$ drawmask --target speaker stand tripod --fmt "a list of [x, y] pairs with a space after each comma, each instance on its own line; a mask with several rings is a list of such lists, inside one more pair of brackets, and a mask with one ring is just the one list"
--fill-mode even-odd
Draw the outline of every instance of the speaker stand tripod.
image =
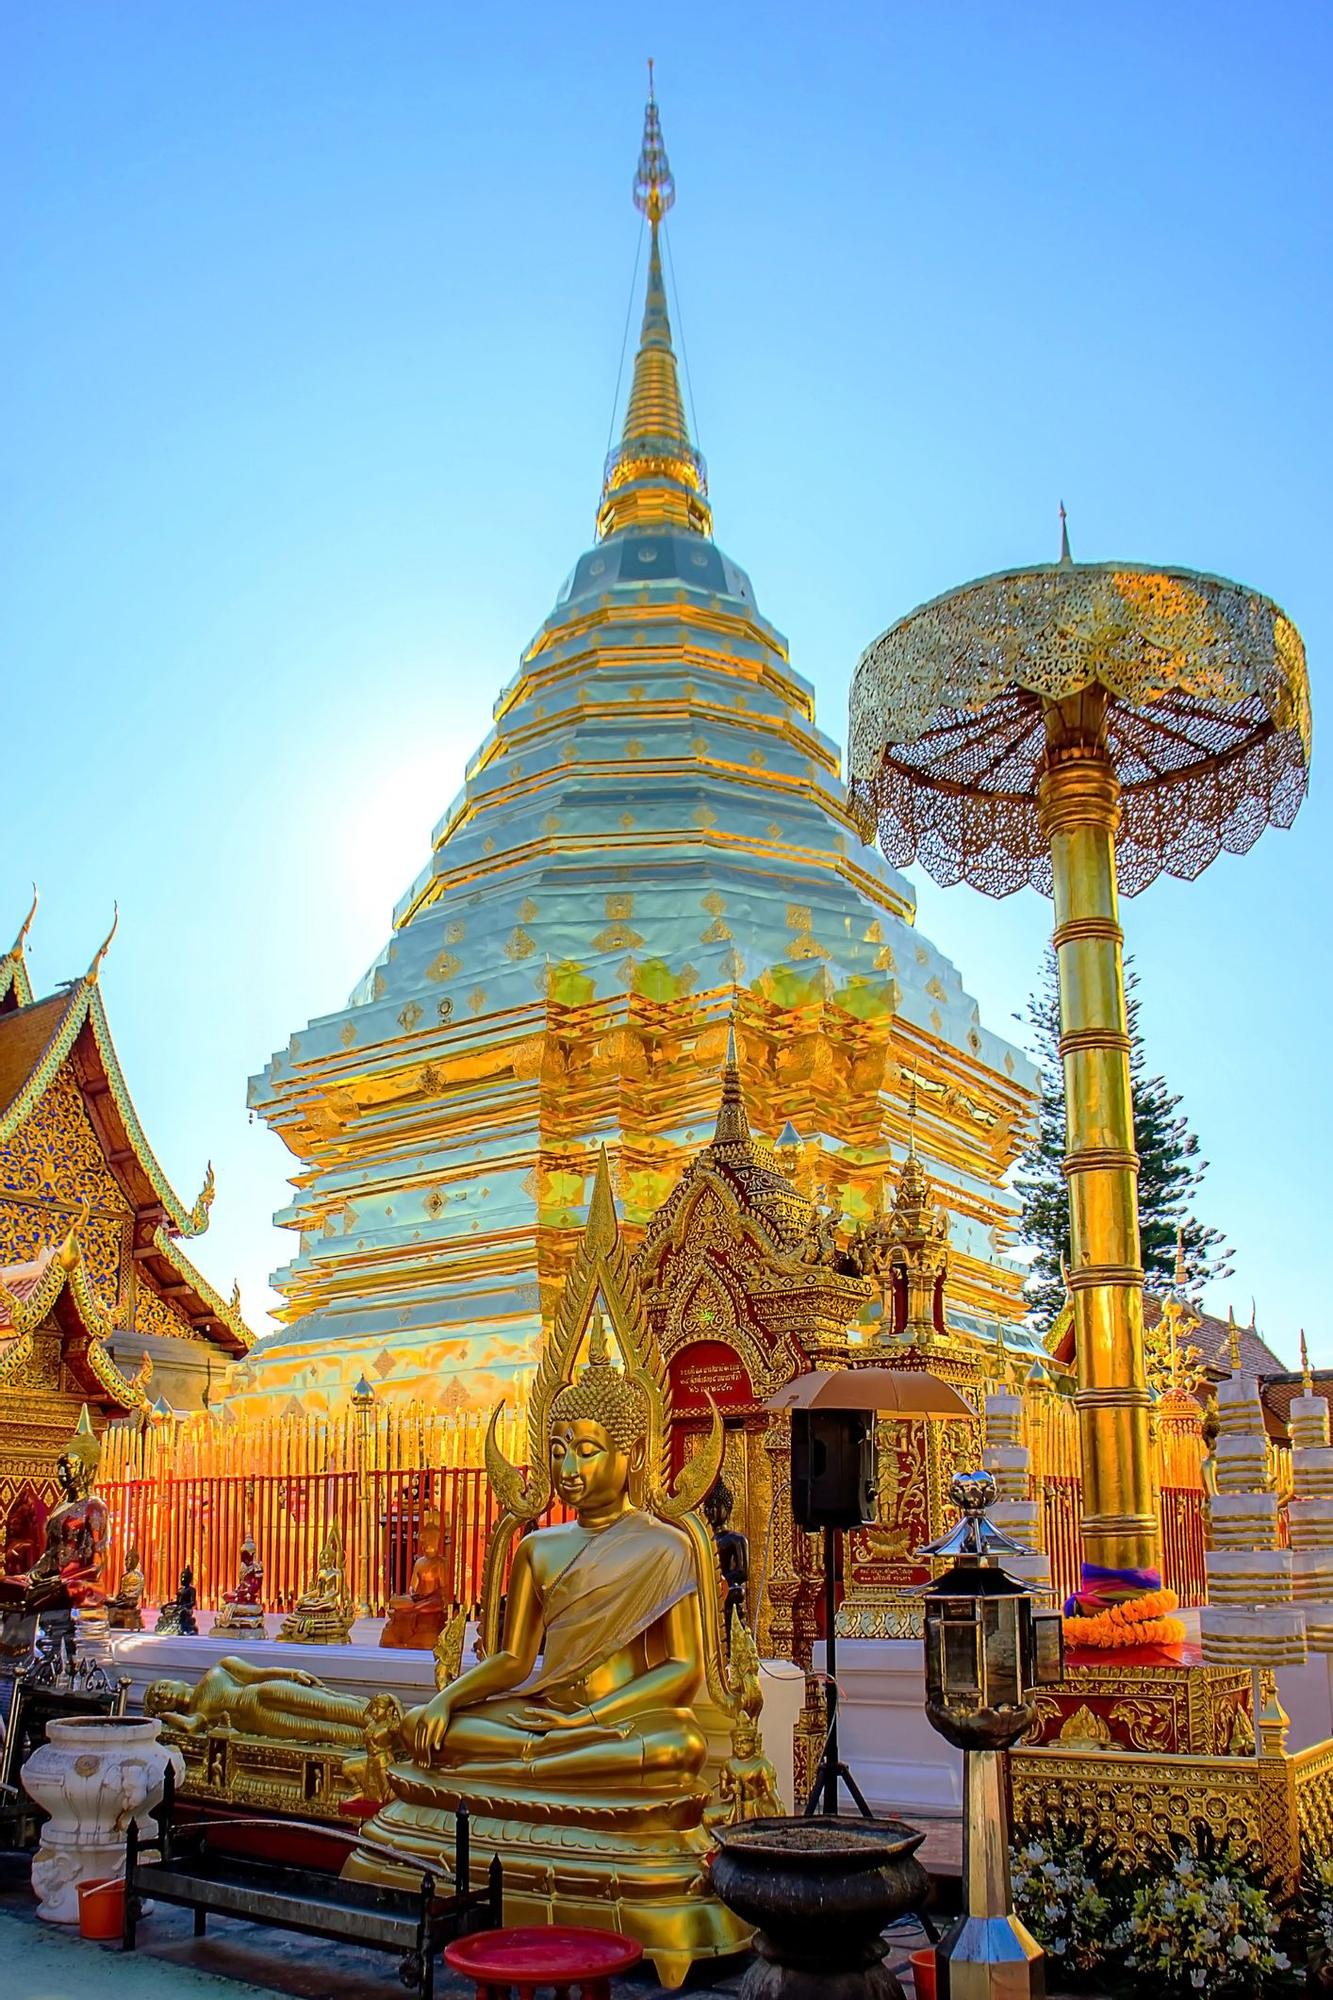
[[836, 1649], [836, 1608], [837, 1530], [827, 1525], [823, 1528], [827, 1728], [823, 1750], [804, 1808], [804, 1816], [837, 1815], [839, 1783], [843, 1784], [863, 1818], [870, 1822], [874, 1817], [850, 1769], [840, 1758], [838, 1732], [838, 1701]]

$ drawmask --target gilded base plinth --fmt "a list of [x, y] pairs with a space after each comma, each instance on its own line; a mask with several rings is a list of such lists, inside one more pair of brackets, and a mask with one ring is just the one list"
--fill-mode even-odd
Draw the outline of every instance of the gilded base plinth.
[[222, 1611], [216, 1616], [210, 1631], [210, 1637], [245, 1638], [267, 1639], [267, 1631], [262, 1607], [258, 1605], [224, 1604]]
[[1141, 1866], [1146, 1849], [1163, 1850], [1172, 1836], [1192, 1838], [1201, 1823], [1221, 1841], [1233, 1836], [1243, 1845], [1259, 1849], [1274, 1880], [1293, 1893], [1300, 1883], [1303, 1854], [1325, 1855], [1333, 1841], [1333, 1740], [1292, 1755], [1172, 1756], [1143, 1755], [1075, 1745], [1016, 1749], [1008, 1757], [1013, 1821], [1020, 1834], [1055, 1824], [1077, 1825], [1088, 1839], [1101, 1839], [1130, 1866]]
[[1248, 1669], [1205, 1665], [1197, 1648], [1181, 1647], [1067, 1653], [1064, 1682], [1036, 1694], [1037, 1719], [1026, 1741], [1035, 1744], [1063, 1744], [1170, 1755], [1225, 1755], [1253, 1748], [1250, 1708], [1252, 1677]]
[[177, 1788], [185, 1797], [319, 1821], [337, 1820], [342, 1804], [358, 1795], [359, 1784], [343, 1770], [350, 1753], [348, 1747], [245, 1736], [222, 1723], [202, 1734], [174, 1730], [165, 1725], [161, 1739], [179, 1752], [184, 1762], [184, 1775]]
[[[701, 1826], [671, 1826], [671, 1802], [663, 1800], [621, 1810], [586, 1804], [583, 1817], [559, 1823], [524, 1816], [518, 1800], [511, 1816], [500, 1801], [470, 1799], [472, 1880], [481, 1882], [493, 1856], [499, 1854], [504, 1874], [505, 1924], [564, 1924], [607, 1930], [638, 1940], [666, 1987], [679, 1986], [693, 1964], [734, 1955], [748, 1948], [754, 1932], [707, 1891], [704, 1868], [713, 1843]], [[348, 1878], [398, 1887], [414, 1885], [424, 1868], [451, 1880], [453, 1868], [453, 1794], [426, 1805], [398, 1797], [369, 1822], [343, 1872]]]

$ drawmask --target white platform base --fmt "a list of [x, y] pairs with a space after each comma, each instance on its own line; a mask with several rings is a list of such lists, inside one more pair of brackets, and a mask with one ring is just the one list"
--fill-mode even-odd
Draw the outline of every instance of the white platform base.
[[[256, 1665], [287, 1668], [312, 1674], [332, 1689], [366, 1698], [379, 1691], [390, 1691], [407, 1708], [429, 1699], [434, 1692], [434, 1656], [426, 1650], [382, 1649], [377, 1644], [382, 1620], [359, 1621], [353, 1628], [350, 1645], [311, 1646], [242, 1638], [224, 1633], [216, 1639], [203, 1629], [208, 1614], [200, 1614], [201, 1635], [191, 1637], [113, 1632], [109, 1637], [117, 1673], [130, 1678], [129, 1706], [139, 1710], [145, 1689], [153, 1681], [169, 1677], [194, 1683], [221, 1658], [234, 1654]], [[266, 1622], [274, 1634], [282, 1619], [274, 1615]], [[471, 1633], [465, 1659], [471, 1654]]]
[[[109, 1636], [116, 1674], [130, 1678], [129, 1708], [141, 1711], [145, 1688], [155, 1680], [170, 1678], [195, 1683], [221, 1658], [234, 1654], [255, 1665], [284, 1667], [313, 1674], [332, 1689], [366, 1699], [380, 1690], [394, 1694], [406, 1709], [428, 1700], [435, 1691], [433, 1654], [426, 1650], [382, 1649], [378, 1646], [379, 1620], [359, 1621], [352, 1629], [352, 1643], [344, 1646], [303, 1646], [276, 1641], [240, 1640], [226, 1633], [215, 1640], [204, 1628], [208, 1614], [200, 1614], [201, 1634], [191, 1637], [114, 1632]], [[764, 1705], [761, 1721], [765, 1750], [776, 1770], [779, 1794], [787, 1811], [793, 1810], [794, 1729], [803, 1702], [804, 1676], [788, 1662], [761, 1662]], [[474, 1628], [469, 1627], [463, 1666], [474, 1664]], [[266, 1621], [274, 1633], [281, 1620], [275, 1615]]]
[[[935, 1732], [925, 1717], [924, 1656], [920, 1640], [839, 1640], [837, 1647], [840, 1755], [852, 1772], [872, 1809], [887, 1816], [923, 1811], [947, 1816], [962, 1813], [962, 1756]], [[823, 1670], [825, 1649], [821, 1642], [814, 1649], [814, 1669]]]

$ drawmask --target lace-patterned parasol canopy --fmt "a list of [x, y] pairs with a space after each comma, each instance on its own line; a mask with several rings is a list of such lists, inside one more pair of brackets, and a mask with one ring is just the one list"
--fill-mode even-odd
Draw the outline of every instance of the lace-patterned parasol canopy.
[[962, 881], [997, 896], [1029, 884], [1051, 893], [1050, 850], [1037, 825], [1036, 797], [1045, 743], [1043, 707], [1098, 683], [1107, 691], [1106, 746], [1122, 790], [1116, 859], [1122, 894], [1135, 894], [1162, 873], [1192, 880], [1224, 850], [1244, 853], [1269, 823], [1290, 826], [1305, 792], [1312, 737], [1304, 646], [1294, 625], [1270, 599], [1228, 580], [1185, 570], [1074, 562], [1060, 562], [988, 576], [933, 600], [899, 621], [866, 649], [853, 676], [849, 735], [850, 807], [867, 841], [875, 839], [895, 866], [919, 861], [942, 886]]

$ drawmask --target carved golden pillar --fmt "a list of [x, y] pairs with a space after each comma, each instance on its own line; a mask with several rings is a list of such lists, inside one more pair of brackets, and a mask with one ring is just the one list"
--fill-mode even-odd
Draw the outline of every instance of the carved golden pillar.
[[1129, 1056], [1130, 1050], [1117, 893], [1115, 839], [1120, 813], [1120, 786], [1105, 743], [1106, 694], [1094, 685], [1045, 709], [1047, 752], [1038, 788], [1038, 822], [1051, 850], [1067, 1129], [1066, 1175], [1070, 1200], [1071, 1256], [1069, 1283], [1074, 1307], [1083, 1490], [1083, 1541], [1087, 1561], [1110, 1568], [1147, 1570], [1159, 1568], [1143, 1337], [1142, 1273]]
[[797, 1600], [801, 1589], [795, 1528], [790, 1507], [791, 1475], [790, 1420], [785, 1414], [772, 1415], [762, 1442], [770, 1463], [770, 1490], [782, 1497], [770, 1516], [767, 1544], [760, 1564], [760, 1574], [766, 1574], [767, 1629], [770, 1655], [808, 1667], [810, 1659], [808, 1644], [804, 1659], [799, 1656], [797, 1629]]

